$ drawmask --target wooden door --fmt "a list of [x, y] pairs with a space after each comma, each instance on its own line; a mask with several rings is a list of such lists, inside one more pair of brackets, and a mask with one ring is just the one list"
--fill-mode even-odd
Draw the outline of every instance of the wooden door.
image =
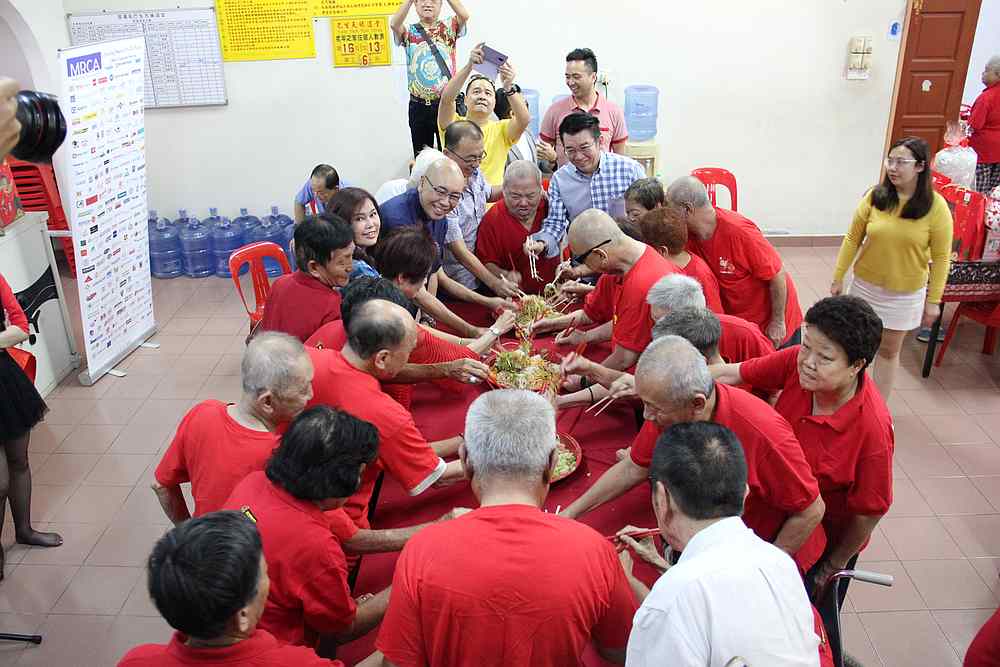
[[898, 67], [889, 138], [890, 143], [904, 136], [917, 136], [928, 142], [932, 156], [944, 145], [943, 136], [947, 122], [958, 120], [959, 112], [982, 0], [910, 0], [909, 11], [904, 27], [902, 53]]

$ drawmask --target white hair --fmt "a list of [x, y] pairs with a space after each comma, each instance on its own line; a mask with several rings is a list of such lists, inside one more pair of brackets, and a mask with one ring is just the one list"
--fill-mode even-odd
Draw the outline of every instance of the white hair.
[[505, 187], [511, 181], [523, 179], [533, 179], [540, 187], [542, 183], [542, 175], [540, 170], [534, 162], [527, 160], [515, 160], [506, 167], [503, 178], [503, 183]]
[[646, 300], [649, 305], [665, 311], [670, 312], [683, 308], [706, 308], [706, 301], [702, 286], [695, 278], [683, 274], [673, 273], [663, 277], [649, 289]]
[[705, 358], [688, 340], [676, 335], [665, 335], [652, 341], [640, 357], [636, 367], [636, 375], [660, 387], [669, 401], [674, 404], [686, 403], [698, 394], [709, 396], [714, 388], [714, 382]]
[[985, 70], [995, 73], [1000, 75], [1000, 55], [995, 55], [988, 60], [985, 66]]
[[416, 189], [429, 167], [440, 159], [448, 159], [442, 152], [432, 148], [424, 148], [415, 158], [406, 189]]
[[698, 209], [709, 205], [709, 200], [706, 188], [703, 183], [693, 176], [684, 176], [672, 182], [668, 187], [665, 193], [666, 204], [681, 205], [694, 209]]
[[492, 391], [478, 397], [471, 405], [467, 413], [464, 436], [467, 456], [475, 475], [481, 479], [493, 476], [531, 480], [541, 477], [549, 467], [551, 455], [556, 446], [555, 413], [551, 404], [540, 395], [525, 390], [506, 389]]
[[308, 359], [303, 343], [298, 339], [287, 334], [273, 331], [265, 331], [254, 336], [245, 349], [241, 365], [241, 378], [243, 392], [255, 398], [268, 390], [278, 396], [286, 396], [289, 388], [295, 381], [303, 359]]

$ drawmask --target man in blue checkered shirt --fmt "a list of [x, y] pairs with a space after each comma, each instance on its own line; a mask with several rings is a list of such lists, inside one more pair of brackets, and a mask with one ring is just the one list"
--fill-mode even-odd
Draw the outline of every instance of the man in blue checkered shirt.
[[547, 258], [558, 254], [571, 220], [584, 211], [591, 208], [603, 210], [614, 218], [624, 216], [624, 193], [634, 181], [647, 177], [643, 169], [633, 158], [613, 153], [602, 152], [600, 148], [600, 119], [582, 111], [569, 115], [560, 123], [559, 132], [568, 162], [555, 172], [551, 180], [548, 193], [549, 211], [540, 231], [525, 240], [525, 253], [536, 254], [544, 250]]

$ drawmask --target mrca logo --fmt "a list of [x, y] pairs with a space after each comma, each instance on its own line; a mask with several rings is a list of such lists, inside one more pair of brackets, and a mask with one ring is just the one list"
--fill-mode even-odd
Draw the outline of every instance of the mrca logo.
[[85, 74], [90, 74], [102, 68], [101, 53], [92, 53], [94, 54], [85, 55], [73, 58], [67, 59], [67, 69], [69, 77], [74, 77]]

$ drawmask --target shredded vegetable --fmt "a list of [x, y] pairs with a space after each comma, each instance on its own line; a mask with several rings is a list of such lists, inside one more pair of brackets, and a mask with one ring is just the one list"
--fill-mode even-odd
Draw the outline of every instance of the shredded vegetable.
[[530, 348], [523, 344], [512, 350], [505, 350], [498, 353], [492, 367], [496, 383], [502, 387], [524, 389], [535, 391], [552, 392], [557, 392], [561, 378], [561, 372], [559, 366], [547, 361], [544, 354], [531, 354]]
[[553, 477], [557, 479], [564, 477], [573, 471], [577, 465], [577, 459], [575, 453], [563, 447], [561, 442], [557, 448], [557, 461], [553, 471]]

